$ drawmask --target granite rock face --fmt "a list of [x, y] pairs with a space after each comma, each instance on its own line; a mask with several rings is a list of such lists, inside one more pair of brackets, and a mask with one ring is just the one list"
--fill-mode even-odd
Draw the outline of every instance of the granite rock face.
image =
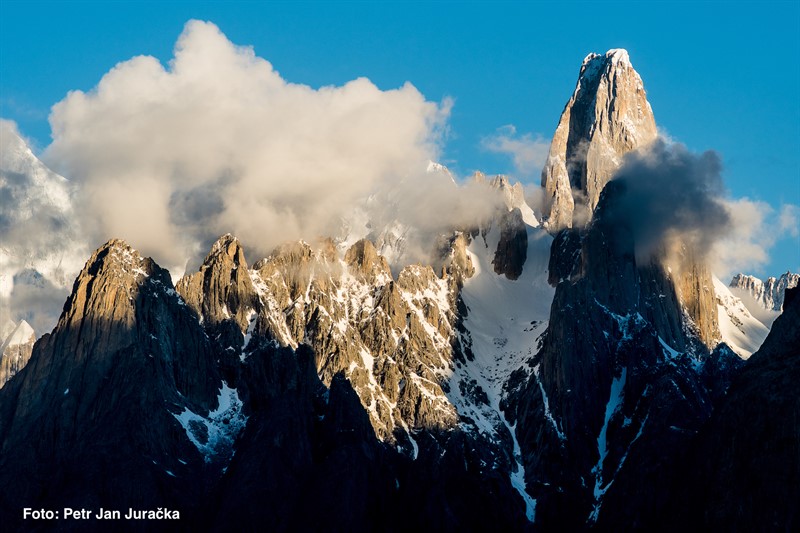
[[527, 230], [520, 211], [517, 207], [512, 210], [502, 213], [498, 218], [497, 223], [500, 229], [500, 237], [493, 262], [495, 273], [504, 275], [509, 279], [516, 280], [521, 275], [527, 258], [528, 241]]
[[721, 341], [716, 295], [711, 273], [703, 261], [694, 257], [689, 253], [685, 253], [681, 260], [682, 265], [676, 273], [676, 290], [684, 311], [688, 316], [687, 327], [694, 328], [696, 335], [704, 345], [713, 348]]
[[[216, 367], [212, 344], [172, 286], [168, 272], [116, 239], [97, 249], [79, 275], [56, 328], [36, 343], [29, 363], [1, 390], [0, 408], [0, 486], [16, 488], [0, 492], [0, 513], [11, 526], [21, 519], [21, 507], [40, 506], [56, 509], [74, 502], [93, 509], [163, 506], [165, 501], [186, 509], [196, 508], [208, 476], [218, 475], [230, 452], [224, 439], [212, 439], [210, 414], [220, 403], [220, 391], [225, 389]], [[196, 424], [182, 427], [181, 417]]]
[[199, 272], [181, 279], [176, 289], [180, 292], [185, 301], [198, 315], [203, 317], [205, 326], [215, 326], [231, 320], [242, 329], [246, 329], [249, 322], [247, 313], [258, 305], [256, 293], [249, 275], [243, 249], [236, 238], [228, 234], [217, 240], [201, 266]]
[[[691, 444], [691, 437], [710, 416], [714, 396], [724, 389], [739, 360], [724, 344], [712, 352], [703, 335], [713, 335], [713, 326], [695, 322], [696, 317], [708, 318], [703, 280], [706, 273], [698, 266], [673, 273], [658, 256], [640, 265], [635, 254], [634, 231], [619, 224], [610, 213], [625, 190], [623, 183], [610, 182], [603, 192], [592, 224], [586, 229], [563, 230], [553, 242], [550, 261], [550, 282], [556, 285], [548, 329], [541, 349], [529, 364], [533, 368], [527, 380], [517, 384], [505, 414], [514, 421], [524, 461], [528, 491], [537, 502], [537, 523], [546, 529], [559, 526], [569, 529], [613, 528], [615, 523], [642, 526], [663, 510], [670, 489], [653, 487], [644, 493], [636, 489], [658, 478], [671, 479], [672, 461]], [[716, 311], [712, 287], [710, 297]]]
[[585, 224], [591, 217], [604, 187], [622, 163], [623, 156], [628, 152], [647, 145], [657, 138], [656, 124], [640, 77], [633, 67], [625, 50], [615, 49], [604, 54], [590, 54], [584, 59], [575, 90], [562, 113], [552, 141], [549, 155], [542, 173], [542, 186], [546, 190], [545, 225], [553, 234], [564, 228]]
[[[167, 272], [120, 241], [111, 241], [96, 251], [79, 276], [56, 329], [37, 343], [30, 363], [11, 380], [0, 397], [1, 481], [6, 488], [25, 473], [29, 480], [20, 491], [0, 493], [0, 515], [16, 525], [19, 505], [70, 506], [115, 508], [171, 506], [190, 518], [184, 523], [225, 530], [232, 522], [244, 525], [268, 519], [279, 531], [322, 526], [303, 506], [309, 495], [317, 495], [326, 523], [357, 530], [420, 528], [432, 521], [446, 529], [525, 528], [525, 504], [511, 482], [513, 445], [507, 428], [500, 420], [490, 434], [476, 420], [461, 417], [459, 409], [487, 402], [478, 385], [455, 366], [464, 356], [456, 321], [461, 283], [475, 272], [466, 250], [469, 237], [454, 235], [447, 265], [440, 278], [429, 266], [409, 265], [394, 278], [370, 241], [360, 241], [341, 253], [330, 242], [285, 244], [249, 269], [239, 241], [228, 235], [218, 239], [198, 273], [185, 276], [174, 290]], [[432, 500], [449, 512], [402, 513], [407, 506], [426, 510]], [[389, 528], [385, 523], [386, 512], [401, 517]]]

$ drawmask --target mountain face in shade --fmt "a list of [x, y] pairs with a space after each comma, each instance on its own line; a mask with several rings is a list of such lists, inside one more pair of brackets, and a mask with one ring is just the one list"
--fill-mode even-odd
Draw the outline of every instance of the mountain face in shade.
[[[626, 203], [627, 182], [611, 179], [624, 154], [655, 139], [655, 128], [640, 80], [622, 50], [586, 59], [576, 91], [563, 114], [548, 163], [554, 200], [541, 226], [518, 184], [477, 174], [473, 181], [486, 189], [490, 216], [438, 235], [431, 261], [398, 267], [414, 228], [368, 221], [344, 239], [288, 242], [249, 262], [247, 247], [230, 233], [218, 238], [196, 272], [188, 272], [173, 286], [168, 272], [117, 238], [96, 249], [77, 277], [54, 330], [34, 343], [28, 364], [19, 363], [0, 392], [0, 524], [23, 530], [21, 508], [170, 509], [180, 512], [180, 522], [119, 522], [122, 530], [429, 531], [496, 531], [718, 529], [792, 528], [798, 475], [794, 349], [798, 324], [796, 291], [786, 292], [784, 312], [761, 347], [766, 329], [686, 246], [641, 257], [632, 225], [616, 214]], [[27, 330], [15, 323], [3, 328], [3, 337], [17, 343]], [[43, 530], [72, 531], [74, 523], [54, 520]], [[103, 522], [87, 521], [80, 530], [107, 530]], [[447, 169], [432, 164], [429, 171], [449, 181]], [[576, 224], [575, 204], [592, 214]]]
[[790, 288], [785, 291], [783, 313], [777, 318], [761, 348], [752, 355], [733, 381], [726, 396], [720, 399], [711, 418], [697, 436], [688, 456], [681, 466], [680, 484], [675, 486], [665, 529], [688, 527], [709, 530], [744, 531], [762, 530], [773, 531], [796, 531], [800, 525], [796, 502], [800, 499], [800, 462], [797, 451], [800, 440], [800, 397], [797, 393], [797, 383], [800, 378], [800, 289]]
[[[220, 391], [226, 388], [219, 375], [211, 342], [173, 289], [168, 272], [120, 241], [110, 241], [94, 253], [79, 275], [56, 328], [37, 342], [29, 362], [2, 390], [0, 402], [0, 486], [16, 488], [0, 492], [0, 509], [5, 523], [14, 524], [21, 519], [20, 508], [33, 505], [57, 508], [70, 505], [91, 508], [159, 507], [168, 502], [190, 505], [199, 495], [206, 473], [216, 461], [224, 462], [231, 450], [213, 441], [214, 434], [199, 427], [207, 421], [204, 416], [218, 406]], [[184, 430], [176, 417], [187, 412], [196, 413], [198, 423]], [[201, 454], [194, 443], [202, 444], [205, 454]]]
[[[550, 278], [557, 285], [542, 348], [518, 376], [515, 393], [509, 397], [507, 415], [513, 417], [524, 460], [527, 488], [537, 502], [537, 523], [546, 528], [579, 529], [585, 527], [614, 528], [615, 524], [643, 525], [661, 512], [669, 490], [651, 484], [653, 479], [670, 477], [673, 460], [690, 445], [691, 437], [711, 414], [713, 398], [724, 392], [730, 373], [741, 361], [727, 346], [707, 342], [708, 331], [694, 317], [706, 314], [703, 292], [698, 285], [700, 266], [675, 275], [656, 258], [644, 264], [637, 263], [631, 229], [619, 226], [610, 214], [626, 190], [621, 182], [609, 182], [601, 196], [594, 218], [587, 230], [564, 230], [556, 237], [551, 251]], [[681, 302], [688, 300], [700, 302], [692, 311]]]
[[550, 151], [542, 173], [541, 183], [545, 191], [545, 225], [553, 234], [561, 229], [583, 224], [590, 218], [599, 201], [600, 193], [619, 167], [625, 154], [647, 145], [656, 139], [657, 131], [651, 107], [647, 101], [642, 80], [633, 67], [625, 50], [615, 49], [603, 54], [590, 54], [584, 59], [575, 91], [563, 111], [551, 143]]

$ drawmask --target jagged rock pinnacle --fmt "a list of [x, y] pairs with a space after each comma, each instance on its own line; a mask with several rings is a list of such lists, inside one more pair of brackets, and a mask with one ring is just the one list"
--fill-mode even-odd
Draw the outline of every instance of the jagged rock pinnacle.
[[248, 272], [248, 267], [241, 244], [232, 234], [225, 234], [216, 241], [204, 261], [199, 272], [183, 277], [178, 283], [176, 289], [188, 304], [203, 321], [206, 326], [213, 326], [233, 319], [240, 330], [245, 331], [249, 323], [248, 312], [258, 308], [259, 303]]
[[[621, 163], [624, 154], [650, 143], [658, 136], [651, 107], [647, 101], [642, 80], [631, 64], [627, 52], [622, 49], [611, 49], [605, 55], [591, 53], [584, 59], [575, 91], [564, 109], [552, 141], [548, 158], [542, 173], [542, 184], [546, 192], [546, 226], [552, 233], [589, 219], [598, 202], [600, 193]], [[582, 213], [578, 206], [585, 208], [586, 213]]]

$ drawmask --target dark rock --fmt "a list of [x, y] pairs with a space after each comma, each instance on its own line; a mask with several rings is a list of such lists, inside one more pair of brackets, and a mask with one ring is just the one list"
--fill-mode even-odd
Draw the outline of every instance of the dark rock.
[[517, 280], [522, 273], [527, 256], [528, 243], [527, 228], [523, 221], [521, 213], [517, 207], [511, 210], [503, 212], [497, 221], [500, 229], [500, 239], [492, 262], [495, 273], [505, 275], [508, 279]]
[[562, 231], [553, 242], [550, 274], [556, 288], [548, 329], [527, 384], [517, 387], [505, 406], [508, 417], [518, 423], [516, 428], [525, 466], [528, 491], [537, 501], [537, 524], [545, 528], [612, 528], [624, 524], [637, 529], [662, 512], [670, 491], [655, 481], [675, 478], [675, 460], [690, 447], [693, 437], [711, 413], [712, 395], [722, 394], [735, 366], [723, 348], [711, 358], [694, 323], [689, 321], [684, 301], [690, 300], [701, 286], [696, 275], [682, 285], [684, 278], [674, 277], [657, 257], [643, 264], [637, 263], [633, 233], [614, 216], [615, 202], [626, 192], [622, 184], [611, 181], [603, 191], [592, 225], [581, 235], [574, 230]]
[[662, 518], [667, 527], [689, 527], [722, 531], [796, 531], [800, 526], [800, 515], [796, 502], [800, 501], [800, 398], [796, 386], [800, 378], [800, 298], [796, 297], [800, 289], [788, 289], [785, 294], [783, 314], [778, 317], [763, 345], [743, 366], [718, 404], [713, 415], [697, 437], [691, 451], [681, 465], [682, 477], [673, 486], [671, 504]]
[[[154, 509], [168, 505], [189, 517], [197, 510], [210, 481], [221, 472], [208, 465], [174, 416], [187, 408], [201, 416], [216, 407], [221, 381], [217, 372], [211, 344], [193, 315], [174, 291], [167, 272], [120, 241], [111, 241], [96, 251], [79, 275], [56, 328], [36, 343], [30, 363], [0, 392], [0, 518], [5, 527], [19, 528], [22, 507], [110, 509], [144, 508]], [[147, 526], [130, 523], [128, 528], [141, 531]]]
[[560, 282], [564, 280], [572, 279], [579, 274], [580, 270], [581, 246], [581, 230], [564, 229], [556, 234], [551, 247], [551, 251], [548, 268], [548, 283], [554, 287]]

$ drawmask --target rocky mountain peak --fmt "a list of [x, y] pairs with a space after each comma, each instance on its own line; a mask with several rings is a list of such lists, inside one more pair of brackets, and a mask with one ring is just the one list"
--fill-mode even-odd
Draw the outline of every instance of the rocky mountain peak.
[[[0, 441], [3, 449], [20, 451], [12, 458], [0, 456], [0, 485], [9, 487], [9, 480], [27, 478], [30, 482], [12, 494], [3, 494], [3, 504], [13, 506], [46, 493], [45, 485], [84, 497], [101, 507], [121, 509], [125, 501], [156, 507], [165, 498], [200, 497], [203, 480], [187, 466], [205, 467], [219, 450], [226, 458], [230, 455], [215, 444], [219, 433], [205, 417], [216, 407], [225, 405], [218, 392], [224, 388], [219, 375], [211, 342], [175, 291], [168, 272], [120, 240], [114, 239], [99, 247], [77, 277], [56, 328], [36, 342], [29, 363], [6, 383], [0, 396]], [[175, 480], [175, 487], [167, 487], [162, 480]]]
[[591, 53], [587, 55], [582, 64], [583, 69], [601, 67], [606, 63], [610, 63], [614, 65], [621, 63], [626, 64], [630, 67], [630, 59], [627, 50], [619, 48], [621, 49], [610, 49], [605, 54]]
[[487, 186], [493, 191], [498, 191], [507, 210], [519, 209], [525, 224], [532, 227], [538, 227], [540, 223], [525, 198], [523, 185], [519, 182], [512, 183], [508, 177], [502, 174], [491, 177], [486, 176], [483, 172], [477, 171], [470, 177], [473, 182]]
[[204, 324], [212, 327], [227, 322], [234, 322], [240, 331], [245, 331], [249, 323], [251, 311], [258, 309], [259, 303], [248, 269], [243, 249], [239, 241], [229, 233], [220, 237], [213, 245], [209, 253], [197, 273], [182, 278], [177, 285], [177, 290], [192, 310], [202, 319]]
[[345, 255], [345, 261], [352, 271], [356, 272], [364, 279], [372, 281], [381, 276], [389, 276], [390, 271], [389, 266], [386, 260], [383, 256], [379, 256], [377, 251], [372, 242], [366, 239], [361, 239], [348, 249]]
[[800, 283], [800, 275], [788, 271], [777, 277], [770, 277], [765, 280], [761, 280], [752, 275], [736, 274], [728, 285], [735, 290], [740, 297], [745, 295], [751, 298], [745, 298], [745, 303], [753, 303], [768, 311], [780, 312], [784, 303], [784, 295], [787, 289], [795, 287]]
[[131, 271], [131, 269], [139, 266], [143, 259], [139, 252], [133, 248], [125, 241], [121, 239], [113, 238], [108, 241], [93, 253], [79, 277], [98, 274], [102, 272], [117, 271], [118, 273]]
[[244, 261], [244, 254], [240, 243], [237, 238], [228, 233], [218, 238], [212, 246], [210, 251], [203, 264], [210, 264], [222, 256], [228, 258], [238, 265]]
[[134, 320], [135, 301], [145, 280], [150, 279], [166, 288], [171, 288], [172, 284], [168, 271], [158, 266], [152, 259], [143, 257], [123, 240], [111, 239], [95, 251], [87, 262], [75, 281], [72, 294], [68, 298], [57, 327], [63, 328], [76, 321], [82, 321], [90, 317], [98, 320], [128, 323], [132, 324]]
[[627, 52], [621, 49], [613, 49], [604, 54], [589, 54], [583, 61], [576, 87], [562, 114], [552, 141], [549, 156], [542, 173], [542, 184], [546, 192], [545, 218], [547, 228], [553, 233], [589, 219], [599, 200], [600, 192], [621, 164], [624, 154], [650, 143], [658, 136], [652, 110], [647, 100], [642, 80], [631, 64]]

